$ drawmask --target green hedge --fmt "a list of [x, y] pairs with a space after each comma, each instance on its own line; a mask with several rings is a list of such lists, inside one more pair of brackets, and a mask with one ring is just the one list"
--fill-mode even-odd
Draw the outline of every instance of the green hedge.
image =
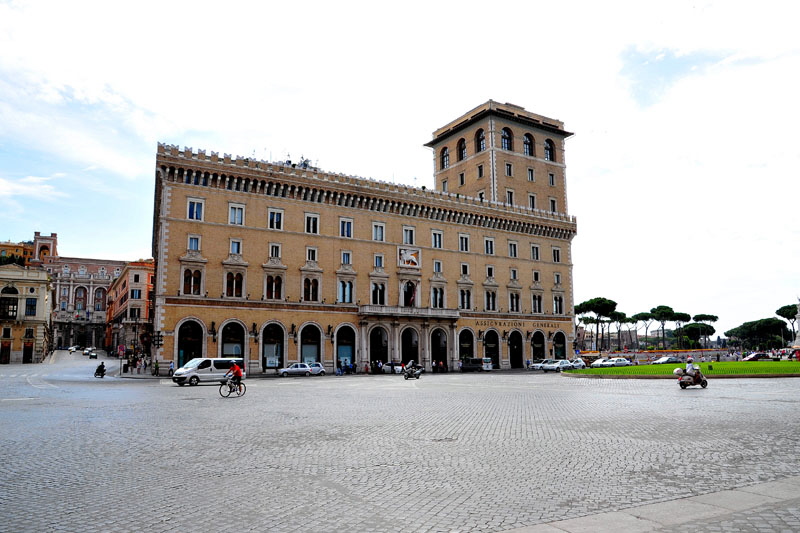
[[[718, 375], [755, 374], [800, 374], [800, 362], [794, 361], [768, 361], [740, 362], [729, 361], [725, 362], [695, 363], [701, 368], [703, 373], [709, 376]], [[568, 371], [572, 373], [596, 375], [671, 375], [676, 367], [685, 368], [685, 364], [659, 364], [657, 365], [635, 365], [624, 367], [596, 368]]]

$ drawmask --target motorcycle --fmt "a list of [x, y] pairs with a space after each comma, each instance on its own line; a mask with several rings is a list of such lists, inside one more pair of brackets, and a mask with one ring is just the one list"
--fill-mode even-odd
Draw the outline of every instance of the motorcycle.
[[708, 384], [707, 380], [698, 367], [695, 371], [694, 376], [687, 374], [683, 368], [676, 368], [673, 372], [678, 378], [678, 383], [681, 389], [685, 389], [690, 386], [700, 385], [702, 388], [706, 388]]
[[415, 365], [412, 360], [405, 368], [403, 374], [405, 380], [412, 378], [419, 379], [422, 372], [424, 372], [424, 367], [421, 365]]
[[105, 370], [101, 371], [100, 370], [96, 370], [94, 373], [94, 377], [97, 378], [104, 378], [105, 372]]

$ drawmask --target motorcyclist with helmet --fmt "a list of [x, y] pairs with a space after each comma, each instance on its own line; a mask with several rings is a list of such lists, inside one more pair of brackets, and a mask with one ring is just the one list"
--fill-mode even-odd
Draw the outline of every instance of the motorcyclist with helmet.
[[104, 377], [106, 370], [104, 364], [105, 363], [101, 361], [95, 371], [95, 377]]
[[694, 383], [698, 383], [699, 373], [700, 375], [699, 367], [693, 364], [693, 359], [690, 355], [686, 360], [685, 373], [691, 376]]

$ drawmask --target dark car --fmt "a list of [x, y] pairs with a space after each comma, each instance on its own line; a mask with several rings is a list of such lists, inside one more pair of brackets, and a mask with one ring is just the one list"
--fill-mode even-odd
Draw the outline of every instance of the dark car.
[[772, 360], [772, 356], [766, 353], [754, 353], [747, 356], [742, 360], [745, 361], [751, 361], [768, 360]]
[[671, 356], [663, 356], [653, 361], [652, 364], [681, 364], [681, 359], [680, 361], [677, 357]]

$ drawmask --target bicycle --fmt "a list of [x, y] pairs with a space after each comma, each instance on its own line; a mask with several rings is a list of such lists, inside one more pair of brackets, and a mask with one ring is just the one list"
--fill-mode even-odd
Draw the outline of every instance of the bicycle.
[[222, 381], [222, 383], [219, 388], [219, 393], [223, 398], [227, 398], [233, 394], [240, 397], [244, 395], [246, 391], [246, 386], [244, 382], [242, 382], [238, 385], [234, 383], [232, 377]]

